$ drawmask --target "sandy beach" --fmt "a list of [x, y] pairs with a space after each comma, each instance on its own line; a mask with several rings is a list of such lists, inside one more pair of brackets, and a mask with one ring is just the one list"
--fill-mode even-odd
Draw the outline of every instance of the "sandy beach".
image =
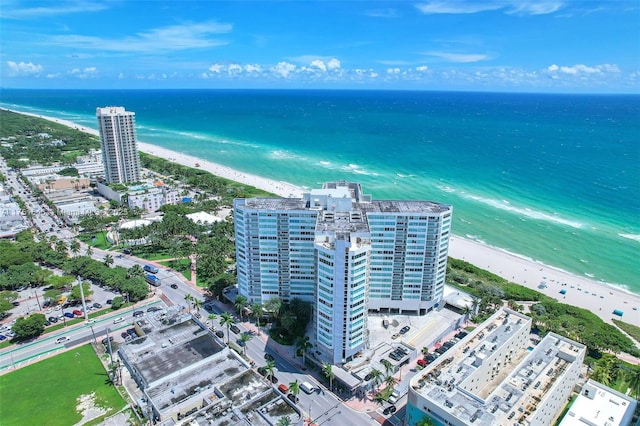
[[[502, 250], [453, 235], [450, 241], [449, 255], [454, 258], [461, 259], [494, 273], [511, 281], [539, 291], [562, 302], [587, 309], [611, 324], [613, 317], [640, 327], [640, 296], [611, 285], [595, 281], [589, 278], [569, 273]], [[284, 197], [300, 197], [305, 190], [288, 182], [275, 181], [235, 170], [209, 161], [142, 142], [138, 142], [140, 151], [191, 167], [198, 164], [200, 168], [216, 175], [274, 193]], [[98, 136], [98, 131], [69, 121], [18, 111], [13, 112], [34, 116], [62, 124]], [[622, 318], [612, 314], [617, 309], [623, 312]]]

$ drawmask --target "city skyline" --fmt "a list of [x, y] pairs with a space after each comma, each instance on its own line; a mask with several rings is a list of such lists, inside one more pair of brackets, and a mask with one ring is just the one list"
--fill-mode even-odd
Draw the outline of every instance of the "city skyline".
[[104, 2], [64, 1], [55, 3], [17, 0], [4, 3], [0, 16], [0, 68], [3, 88], [231, 88], [465, 90], [531, 92], [638, 93], [640, 73], [638, 4], [631, 1], [573, 1], [551, 0], [529, 1], [465, 1], [293, 2], [199, 1], [177, 2]]

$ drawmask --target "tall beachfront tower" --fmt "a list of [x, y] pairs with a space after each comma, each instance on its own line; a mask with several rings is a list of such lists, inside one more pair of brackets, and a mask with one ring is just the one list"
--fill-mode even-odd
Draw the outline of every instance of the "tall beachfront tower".
[[123, 107], [106, 107], [97, 109], [96, 113], [98, 121], [104, 167], [105, 171], [105, 178], [108, 184], [119, 183], [135, 182], [140, 180], [140, 165], [135, 128], [135, 113], [126, 111]]
[[424, 314], [440, 305], [444, 286], [452, 206], [426, 201], [373, 201], [370, 195], [365, 195], [358, 183], [340, 181], [325, 183], [321, 189], [312, 190], [301, 198], [264, 198], [236, 199], [234, 203], [238, 290], [251, 303], [264, 303], [275, 296], [287, 302], [296, 297], [314, 303], [313, 337], [323, 359], [335, 364], [348, 361], [368, 344], [367, 318], [369, 310], [397, 313]]

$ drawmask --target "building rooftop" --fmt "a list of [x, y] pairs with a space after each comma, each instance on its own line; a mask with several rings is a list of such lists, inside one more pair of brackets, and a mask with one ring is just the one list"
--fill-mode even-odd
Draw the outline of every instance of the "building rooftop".
[[637, 403], [635, 399], [621, 393], [590, 379], [582, 388], [580, 393], [561, 422], [559, 426], [577, 426], [592, 425], [611, 426], [626, 425], [630, 422]]
[[[532, 319], [504, 308], [457, 343], [448, 351], [412, 379], [411, 385], [414, 390], [433, 403], [467, 424], [488, 425], [513, 423], [528, 424], [527, 416], [534, 412], [556, 380], [560, 378], [569, 364], [581, 359], [577, 353], [585, 351], [585, 347], [552, 333], [545, 337], [536, 348], [528, 348], [512, 344], [511, 338], [514, 334], [523, 333], [529, 334]], [[494, 361], [499, 362], [489, 369]]]

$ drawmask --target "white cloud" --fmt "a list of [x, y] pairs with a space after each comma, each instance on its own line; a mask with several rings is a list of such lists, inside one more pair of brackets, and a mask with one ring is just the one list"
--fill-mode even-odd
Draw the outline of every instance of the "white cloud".
[[239, 74], [243, 72], [243, 68], [241, 65], [237, 64], [231, 64], [227, 67], [227, 71], [229, 75], [235, 75]]
[[245, 65], [245, 71], [248, 73], [261, 73], [262, 71], [262, 67], [258, 64], [249, 64]]
[[40, 73], [44, 70], [43, 66], [39, 64], [34, 64], [31, 62], [26, 63], [22, 61], [21, 62], [7, 61], [7, 65], [9, 69], [9, 76], [21, 76], [36, 75]]
[[369, 10], [364, 12], [365, 16], [373, 17], [386, 18], [395, 18], [399, 16], [397, 10], [392, 8], [387, 8], [389, 9], [375, 9]]
[[557, 0], [491, 0], [487, 1], [475, 0], [452, 0], [448, 1], [431, 1], [417, 4], [416, 8], [424, 14], [471, 14], [492, 11], [501, 11], [507, 14], [520, 15], [537, 15], [554, 13], [562, 8], [564, 2]]
[[537, 15], [550, 14], [555, 12], [562, 8], [563, 4], [561, 1], [541, 1], [522, 1], [515, 3], [512, 9], [505, 12], [509, 14], [522, 15]]
[[212, 72], [217, 74], [221, 73], [224, 69], [224, 65], [218, 64], [212, 64], [209, 68], [208, 70]]
[[417, 68], [416, 66], [416, 71], [421, 72], [425, 72], [429, 70], [428, 66], [418, 66]]
[[276, 66], [270, 68], [270, 71], [279, 77], [288, 78], [290, 74], [296, 70], [296, 65], [287, 62], [281, 61], [283, 62], [279, 62]]
[[222, 34], [231, 32], [233, 25], [219, 23], [215, 21], [208, 21], [199, 23], [189, 23], [158, 28], [138, 33], [134, 36], [117, 39], [110, 39], [90, 36], [74, 35], [63, 35], [51, 37], [52, 43], [75, 49], [91, 49], [131, 53], [156, 53], [162, 51], [173, 51], [213, 47], [228, 44], [227, 41], [211, 38], [214, 34]]
[[400, 68], [390, 68], [386, 70], [387, 74], [391, 75], [395, 75], [400, 74], [401, 71]]
[[560, 66], [553, 64], [548, 66], [545, 71], [552, 76], [562, 74], [574, 76], [579, 75], [584, 75], [608, 73], [619, 73], [620, 69], [617, 65], [607, 64], [602, 64], [594, 66], [589, 66], [582, 64], [578, 64], [571, 66]]
[[327, 68], [323, 61], [319, 60], [315, 60], [311, 62], [310, 67], [310, 68], [314, 68], [321, 71], [322, 72], [326, 72], [327, 70]]
[[81, 79], [85, 79], [93, 77], [96, 75], [97, 71], [96, 67], [87, 67], [83, 69], [78, 68], [74, 68], [69, 71], [68, 70], [68, 74], [74, 75], [76, 77]]
[[11, 2], [6, 2], [0, 10], [0, 17], [10, 19], [24, 19], [35, 18], [45, 16], [64, 15], [76, 13], [98, 12], [107, 9], [106, 4], [102, 4], [94, 1], [80, 1], [64, 2], [60, 1], [53, 6], [44, 7], [20, 8], [11, 9]]
[[333, 70], [340, 69], [341, 67], [341, 63], [338, 59], [334, 58], [331, 58], [327, 63], [327, 67], [329, 70]]
[[46, 77], [48, 79], [55, 79], [61, 77], [61, 74], [59, 73], [50, 73], [52, 74], [47, 74]]
[[450, 62], [463, 63], [477, 62], [486, 60], [490, 59], [490, 56], [485, 54], [454, 53], [450, 52], [431, 51], [429, 52], [425, 52], [424, 54], [437, 57], [445, 60]]

